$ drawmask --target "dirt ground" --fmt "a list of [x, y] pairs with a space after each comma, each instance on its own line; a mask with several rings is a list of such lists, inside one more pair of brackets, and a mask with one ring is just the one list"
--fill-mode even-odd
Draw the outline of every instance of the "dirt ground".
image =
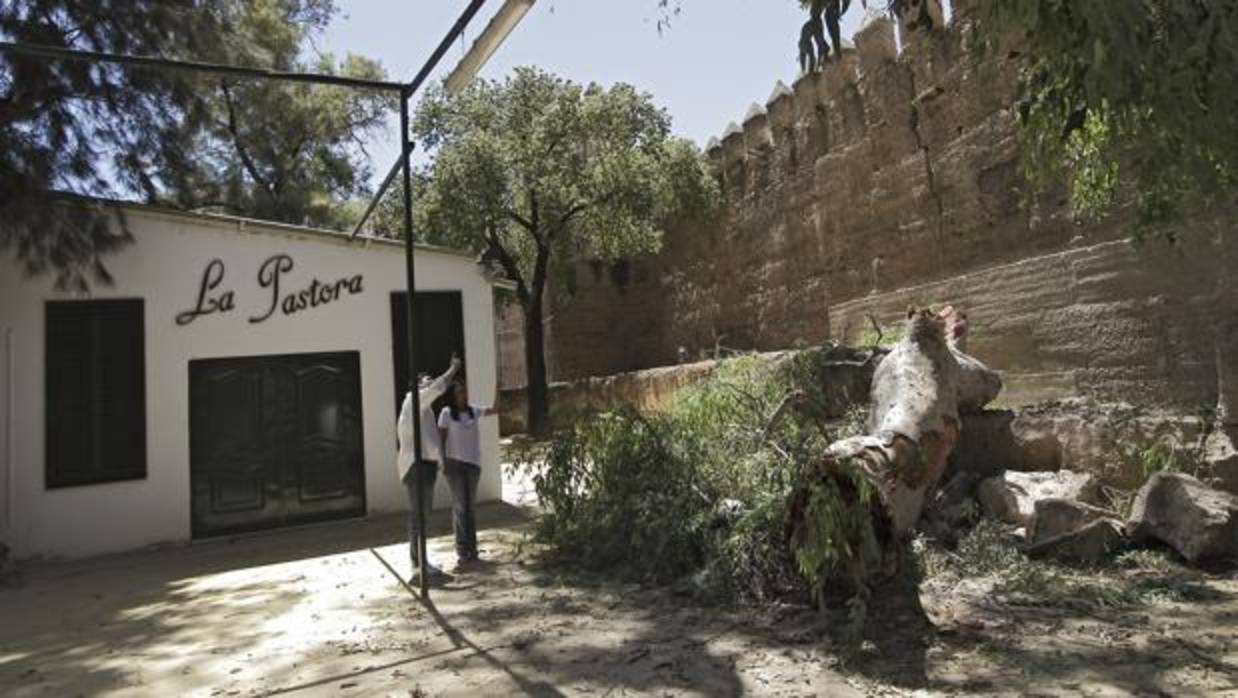
[[[268, 536], [28, 569], [25, 586], [0, 592], [0, 695], [15, 697], [95, 695], [161, 696], [374, 695], [739, 695], [854, 695], [842, 676], [829, 670], [818, 650], [790, 636], [769, 617], [748, 617], [689, 606], [666, 594], [608, 584], [568, 584], [518, 558], [524, 513], [508, 505], [483, 506], [481, 547], [490, 564], [434, 591], [432, 605], [424, 606], [396, 577], [409, 575], [408, 546], [401, 539], [402, 520], [388, 519], [297, 530]], [[432, 540], [431, 553], [445, 560], [451, 550], [449, 536]]]
[[[835, 648], [832, 629], [843, 621], [792, 605], [744, 611], [711, 609], [675, 592], [567, 575], [539, 564], [522, 544], [529, 513], [512, 505], [483, 506], [481, 547], [490, 564], [456, 578], [425, 606], [398, 580], [409, 572], [402, 520], [394, 518], [352, 522], [178, 548], [25, 568], [23, 586], [0, 590], [0, 696], [177, 696], [384, 695], [407, 696], [563, 695], [790, 696], [916, 695], [1238, 696], [1238, 581], [1232, 576], [1199, 576], [1189, 602], [1148, 604], [1135, 612], [1016, 606], [1000, 602], [981, 579], [881, 590], [873, 602], [864, 649], [847, 657]], [[431, 553], [441, 560], [452, 558], [445, 517], [435, 516]]]

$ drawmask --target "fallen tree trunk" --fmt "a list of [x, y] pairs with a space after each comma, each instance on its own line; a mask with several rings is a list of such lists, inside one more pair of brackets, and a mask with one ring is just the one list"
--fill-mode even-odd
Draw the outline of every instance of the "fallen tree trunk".
[[841, 572], [855, 584], [894, 574], [904, 544], [921, 516], [927, 496], [937, 487], [960, 433], [959, 410], [976, 411], [994, 399], [1002, 387], [998, 374], [961, 350], [967, 333], [964, 314], [949, 307], [938, 313], [909, 309], [905, 336], [878, 362], [872, 378], [866, 434], [833, 442], [822, 459], [803, 471], [788, 507], [786, 535], [801, 569], [812, 581], [821, 583]]

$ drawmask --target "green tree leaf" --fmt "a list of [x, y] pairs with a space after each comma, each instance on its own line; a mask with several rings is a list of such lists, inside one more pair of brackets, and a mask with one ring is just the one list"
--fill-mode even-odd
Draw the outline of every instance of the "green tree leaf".
[[[546, 410], [534, 393], [545, 390], [544, 358], [540, 332], [542, 308], [547, 281], [557, 276], [566, 277], [571, 265], [582, 260], [613, 261], [658, 251], [667, 221], [679, 215], [702, 215], [713, 210], [719, 198], [717, 183], [694, 145], [672, 136], [670, 116], [631, 85], [580, 85], [533, 67], [524, 67], [502, 81], [477, 81], [459, 95], [448, 95], [441, 87], [430, 89], [413, 121], [413, 137], [433, 154], [433, 163], [417, 176], [417, 231], [425, 241], [473, 250], [517, 284], [517, 297], [525, 312], [531, 396], [529, 410]], [[399, 231], [398, 205], [389, 202], [377, 225]]]

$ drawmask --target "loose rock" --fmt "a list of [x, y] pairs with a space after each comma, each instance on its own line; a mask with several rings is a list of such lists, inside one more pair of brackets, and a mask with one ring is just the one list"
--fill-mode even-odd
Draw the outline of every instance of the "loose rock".
[[961, 416], [963, 426], [959, 440], [950, 458], [950, 473], [971, 473], [980, 479], [1000, 476], [1010, 465], [1023, 462], [1011, 426], [1016, 414], [1008, 410], [986, 410]]
[[1120, 521], [1106, 517], [1096, 519], [1078, 528], [1054, 537], [1045, 539], [1031, 546], [1027, 551], [1029, 555], [1034, 557], [1043, 556], [1078, 562], [1097, 562], [1125, 545], [1124, 525]]
[[1022, 526], [1030, 526], [1035, 514], [1036, 501], [1052, 498], [1074, 500], [1087, 502], [1094, 501], [1098, 490], [1098, 485], [1091, 475], [1064, 470], [1053, 472], [1021, 472], [1009, 471], [1002, 476], [983, 480], [978, 487], [977, 496], [986, 513], [1004, 522]]
[[1036, 544], [1074, 531], [1095, 520], [1103, 518], [1114, 518], [1115, 514], [1104, 509], [1077, 501], [1059, 498], [1048, 498], [1036, 502], [1033, 520], [1030, 529], [1030, 543]]
[[1190, 562], [1231, 558], [1238, 558], [1238, 496], [1209, 487], [1195, 478], [1185, 474], [1161, 472], [1154, 475], [1139, 492], [1134, 502], [1131, 515], [1127, 523], [1127, 532], [1136, 542], [1152, 539], [1167, 543]]
[[1214, 430], [1205, 442], [1203, 456], [1205, 468], [1210, 480], [1217, 488], [1232, 494], [1238, 494], [1238, 427], [1224, 427]]

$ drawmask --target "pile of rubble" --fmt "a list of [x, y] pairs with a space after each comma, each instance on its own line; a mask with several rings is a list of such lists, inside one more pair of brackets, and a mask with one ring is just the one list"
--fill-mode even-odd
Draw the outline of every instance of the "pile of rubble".
[[1030, 556], [1094, 563], [1117, 551], [1152, 544], [1167, 545], [1193, 565], [1238, 561], [1238, 455], [1233, 447], [1236, 434], [1203, 418], [1154, 412], [1119, 403], [1102, 403], [1083, 399], [1050, 402], [1017, 410], [982, 410], [963, 415], [962, 438], [951, 456], [950, 471], [920, 527], [936, 539], [953, 540], [977, 503], [982, 514], [1009, 525]]
[[1120, 504], [1104, 495], [1100, 482], [1091, 475], [1065, 470], [1050, 472], [1011, 471], [979, 481], [974, 494], [985, 514], [1013, 526], [1026, 543], [1026, 552], [1033, 557], [1048, 557], [1077, 562], [1096, 562], [1117, 551], [1154, 542], [1167, 545], [1193, 565], [1238, 560], [1238, 496], [1210, 487], [1191, 475], [1174, 472], [1156, 472], [1138, 491], [1126, 512], [1119, 511]]

